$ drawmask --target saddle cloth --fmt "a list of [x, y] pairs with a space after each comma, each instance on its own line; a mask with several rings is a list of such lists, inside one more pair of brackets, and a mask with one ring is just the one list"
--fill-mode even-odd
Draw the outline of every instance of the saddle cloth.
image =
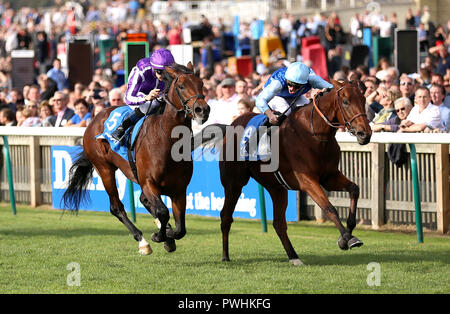
[[247, 124], [240, 142], [240, 159], [248, 161], [255, 161], [262, 160], [264, 161], [270, 159], [271, 155], [270, 137], [267, 133], [268, 127], [261, 128], [261, 126], [265, 125], [268, 119], [263, 113], [252, 118]]
[[[127, 161], [129, 161], [128, 156], [128, 148], [127, 144], [129, 141], [132, 148], [141, 128], [143, 123], [148, 116], [147, 115], [143, 117], [135, 124], [134, 128], [130, 128], [126, 131], [124, 140], [121, 142], [114, 140], [111, 135], [133, 111], [130, 107], [126, 106], [121, 106], [111, 112], [109, 116], [104, 123], [104, 132], [100, 134], [95, 137], [97, 139], [106, 139], [110, 145], [111, 149]], [[134, 161], [135, 161], [134, 149], [132, 153]], [[131, 142], [130, 139], [130, 135], [131, 137]]]

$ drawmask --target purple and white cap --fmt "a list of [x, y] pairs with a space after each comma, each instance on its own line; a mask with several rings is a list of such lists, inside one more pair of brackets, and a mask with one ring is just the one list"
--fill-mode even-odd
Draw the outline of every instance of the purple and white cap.
[[170, 65], [175, 62], [174, 58], [172, 54], [169, 50], [162, 48], [153, 52], [153, 53], [150, 58], [150, 63], [153, 69], [164, 69], [164, 67]]

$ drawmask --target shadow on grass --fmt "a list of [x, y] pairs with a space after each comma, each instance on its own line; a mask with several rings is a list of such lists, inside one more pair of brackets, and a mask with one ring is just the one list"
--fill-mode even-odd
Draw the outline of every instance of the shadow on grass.
[[[343, 252], [342, 254], [321, 254], [301, 254], [300, 259], [307, 266], [329, 266], [333, 265], [346, 266], [367, 265], [372, 262], [383, 263], [407, 263], [436, 262], [446, 264], [450, 264], [450, 252], [419, 252], [408, 250], [399, 250], [397, 251], [389, 251], [378, 253], [373, 253], [367, 252], [355, 254]], [[289, 265], [288, 258], [278, 255], [268, 256], [248, 256], [241, 254], [230, 255], [231, 262], [222, 262], [220, 259], [220, 252], [217, 252], [217, 257], [209, 261], [186, 261], [186, 263], [195, 264], [198, 266], [204, 266], [214, 264], [233, 268], [253, 264], [276, 263]]]

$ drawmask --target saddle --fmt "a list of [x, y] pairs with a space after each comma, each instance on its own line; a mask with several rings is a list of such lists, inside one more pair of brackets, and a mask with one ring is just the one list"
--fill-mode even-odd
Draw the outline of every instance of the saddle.
[[113, 139], [111, 135], [133, 111], [129, 106], [122, 106], [110, 112], [109, 116], [104, 123], [104, 132], [94, 137], [97, 139], [105, 139], [109, 144], [112, 150], [124, 159], [129, 162], [131, 168], [137, 180], [137, 172], [135, 164], [135, 144], [140, 132], [142, 126], [145, 120], [151, 115], [161, 115], [164, 111], [165, 107], [165, 103], [164, 103], [150, 112], [149, 112], [143, 117], [133, 126], [126, 130], [124, 137], [125, 141], [118, 142]]

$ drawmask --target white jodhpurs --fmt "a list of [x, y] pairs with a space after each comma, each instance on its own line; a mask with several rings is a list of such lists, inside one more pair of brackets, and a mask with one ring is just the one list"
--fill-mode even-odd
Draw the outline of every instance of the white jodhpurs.
[[[269, 101], [268, 105], [273, 111], [277, 111], [281, 113], [285, 112], [289, 107], [291, 105], [285, 99], [279, 96], [275, 96]], [[309, 100], [303, 95], [301, 95], [296, 101], [294, 106], [293, 107], [303, 106], [309, 103]], [[286, 113], [286, 115], [290, 115], [291, 109], [289, 109]]]

